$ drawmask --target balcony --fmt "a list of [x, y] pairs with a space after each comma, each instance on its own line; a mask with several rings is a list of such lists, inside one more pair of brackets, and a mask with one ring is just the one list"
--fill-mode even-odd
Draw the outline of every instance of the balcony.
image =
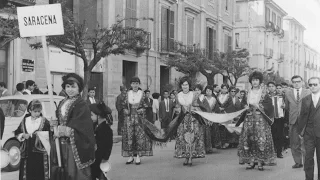
[[273, 49], [267, 48], [265, 50], [265, 55], [267, 59], [271, 59], [273, 56]]
[[31, 6], [36, 4], [36, 0], [8, 0], [8, 2], [17, 6]]
[[152, 33], [139, 30], [133, 29], [127, 29], [126, 31], [125, 29], [124, 38], [126, 39], [130, 39], [138, 41], [140, 43], [136, 46], [146, 49], [150, 49], [151, 47], [151, 34]]
[[266, 31], [269, 32], [274, 32], [275, 30], [275, 26], [273, 22], [269, 21], [270, 22], [266, 22]]
[[278, 35], [280, 31], [280, 30], [279, 26], [275, 26], [275, 30], [273, 32], [274, 35]]
[[285, 34], [284, 35], [284, 30], [283, 29], [279, 29], [278, 37], [279, 36], [281, 38], [283, 38]]

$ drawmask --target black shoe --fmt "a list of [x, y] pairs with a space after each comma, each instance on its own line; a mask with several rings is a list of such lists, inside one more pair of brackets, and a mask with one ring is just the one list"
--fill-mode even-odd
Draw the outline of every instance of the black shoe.
[[291, 167], [295, 169], [296, 168], [302, 168], [304, 166], [301, 164], [297, 164], [297, 163]]
[[187, 158], [183, 164], [185, 166], [189, 165], [188, 164], [188, 160]]
[[260, 171], [264, 171], [264, 170], [263, 166], [258, 166], [258, 170]]
[[191, 166], [192, 166], [192, 159], [190, 158], [188, 162], [188, 165]]
[[282, 154], [278, 154], [277, 157], [278, 158], [283, 158], [283, 155]]
[[254, 165], [249, 165], [247, 168], [246, 166], [246, 170], [254, 169], [255, 167], [255, 163]]
[[127, 164], [132, 164], [134, 162], [134, 158], [133, 157], [132, 161], [127, 161], [126, 164], [129, 165]]

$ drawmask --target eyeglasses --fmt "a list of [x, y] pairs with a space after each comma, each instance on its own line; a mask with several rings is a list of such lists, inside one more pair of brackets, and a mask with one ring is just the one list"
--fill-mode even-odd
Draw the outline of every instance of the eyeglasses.
[[311, 83], [310, 82], [309, 87], [315, 86], [313, 87], [317, 87], [319, 85], [314, 83], [313, 84]]
[[230, 91], [233, 92], [237, 92], [235, 91]]

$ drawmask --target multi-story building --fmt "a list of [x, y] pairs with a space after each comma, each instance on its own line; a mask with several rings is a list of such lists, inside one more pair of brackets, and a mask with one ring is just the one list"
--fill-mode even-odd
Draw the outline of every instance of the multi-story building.
[[254, 68], [263, 69], [261, 70], [272, 69], [276, 72], [280, 70], [284, 59], [283, 40], [284, 35], [283, 24], [283, 17], [288, 14], [272, 0], [256, 0], [252, 1], [242, 0], [236, 0], [236, 26], [234, 30], [235, 36], [235, 49], [240, 48], [245, 48], [249, 50], [250, 54], [250, 58], [249, 65]]
[[302, 48], [303, 50], [303, 61], [304, 59], [303, 65], [305, 65], [301, 68], [303, 71], [303, 76], [305, 81], [307, 82], [307, 80], [311, 77], [315, 77], [313, 76], [319, 77], [320, 75], [320, 55], [317, 51], [310, 47], [306, 44], [303, 44]]
[[285, 32], [285, 36], [283, 40], [284, 56], [285, 57], [283, 63], [281, 67], [280, 76], [284, 77], [286, 80], [290, 80], [292, 76], [297, 75], [304, 76], [305, 63], [304, 58], [304, 35], [305, 27], [294, 18], [287, 15], [284, 19], [283, 28]]

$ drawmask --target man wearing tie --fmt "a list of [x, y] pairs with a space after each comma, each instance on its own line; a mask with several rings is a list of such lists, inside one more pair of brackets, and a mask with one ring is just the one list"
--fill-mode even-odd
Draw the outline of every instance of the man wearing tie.
[[153, 120], [153, 111], [152, 107], [153, 103], [153, 99], [151, 98], [150, 97], [150, 90], [146, 90], [144, 91], [145, 95], [145, 103], [147, 104], [146, 111], [146, 118], [149, 122], [154, 123]]
[[313, 77], [308, 80], [308, 83], [312, 94], [305, 97], [302, 101], [301, 111], [300, 116], [298, 120], [298, 131], [300, 138], [303, 138], [303, 140], [306, 152], [304, 164], [304, 168], [306, 180], [314, 180], [314, 151], [316, 150], [317, 163], [318, 167], [318, 175], [317, 179], [320, 179], [320, 165], [319, 167], [320, 161], [320, 112], [319, 108], [320, 104], [319, 100], [320, 96], [320, 77]]
[[88, 105], [93, 104], [99, 103], [98, 102], [98, 101], [95, 97], [95, 88], [89, 88], [88, 91], [88, 97], [87, 101]]
[[301, 100], [305, 97], [310, 94], [310, 91], [306, 89], [302, 88], [303, 81], [301, 76], [296, 75], [291, 78], [291, 81], [294, 87], [293, 89], [286, 89], [285, 92], [285, 108], [289, 113], [289, 134], [291, 151], [294, 159], [295, 163], [292, 167], [293, 168], [303, 168], [302, 161], [303, 163], [302, 158], [303, 158], [305, 153], [302, 141], [299, 137], [298, 128], [298, 122], [297, 120], [300, 114], [301, 106]]
[[159, 111], [159, 116], [161, 123], [161, 128], [167, 128], [171, 121], [172, 111], [173, 109], [173, 105], [172, 100], [169, 99], [169, 93], [166, 89], [163, 94], [164, 100], [160, 102]]

